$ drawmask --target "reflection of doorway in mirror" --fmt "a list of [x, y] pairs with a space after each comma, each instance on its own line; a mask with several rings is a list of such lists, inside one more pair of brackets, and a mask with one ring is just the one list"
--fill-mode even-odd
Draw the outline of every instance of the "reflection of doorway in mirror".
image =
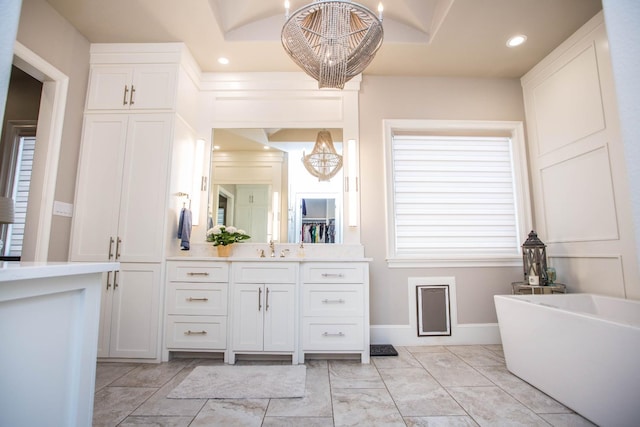
[[212, 210], [209, 214], [207, 227], [209, 229], [216, 225], [232, 225], [235, 207], [235, 185], [222, 184], [212, 186], [212, 193], [218, 196], [211, 199], [216, 203], [212, 206]]
[[227, 209], [227, 204], [228, 198], [221, 194], [219, 196], [218, 202], [217, 223], [220, 224], [226, 224], [227, 222], [227, 215], [226, 217]]
[[235, 201], [236, 205], [234, 226], [245, 231], [252, 238], [248, 241], [265, 242], [269, 241], [270, 233], [269, 221], [268, 221], [270, 209], [269, 205], [270, 199], [270, 185], [239, 185], [236, 185], [236, 196]]
[[[311, 243], [312, 239], [316, 243], [343, 243], [342, 228], [343, 172], [342, 168], [330, 181], [320, 181], [306, 170], [301, 160], [303, 155], [303, 150], [293, 151], [289, 153], [290, 160], [289, 165], [289, 213], [288, 234], [290, 243], [305, 242], [304, 236], [303, 223], [307, 224], [306, 231], [310, 230], [314, 225], [322, 230], [321, 224], [327, 229], [331, 230], [331, 238], [327, 242], [326, 234], [322, 234], [323, 240], [317, 234], [313, 235], [307, 234], [307, 243]], [[321, 214], [311, 209], [317, 204], [325, 211]], [[307, 207], [307, 215], [303, 215], [302, 206], [303, 198]], [[334, 141], [334, 146], [341, 153], [342, 144]]]
[[296, 200], [297, 211], [296, 216], [296, 233], [298, 240], [304, 243], [332, 243], [341, 242], [339, 212], [340, 199], [339, 194], [298, 194]]

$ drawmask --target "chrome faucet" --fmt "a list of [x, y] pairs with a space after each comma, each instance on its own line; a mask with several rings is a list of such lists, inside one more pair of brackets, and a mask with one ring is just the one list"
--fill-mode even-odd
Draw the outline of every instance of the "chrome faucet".
[[273, 240], [270, 240], [269, 244], [270, 252], [270, 257], [275, 257], [275, 245]]

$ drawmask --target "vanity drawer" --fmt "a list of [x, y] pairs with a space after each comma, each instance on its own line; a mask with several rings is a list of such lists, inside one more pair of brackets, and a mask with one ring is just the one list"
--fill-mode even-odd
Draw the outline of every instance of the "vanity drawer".
[[167, 290], [167, 310], [168, 314], [200, 315], [227, 315], [227, 299], [228, 285], [224, 283], [201, 284], [193, 283], [169, 282]]
[[303, 284], [303, 316], [363, 316], [363, 285], [353, 284]]
[[186, 282], [228, 282], [229, 278], [229, 270], [228, 263], [224, 262], [168, 262], [168, 275], [169, 281]]
[[266, 261], [264, 262], [245, 262], [233, 264], [233, 278], [235, 283], [297, 283], [297, 264], [293, 263], [279, 262], [272, 262]]
[[305, 318], [303, 321], [303, 351], [362, 351], [364, 346], [363, 323], [363, 318], [343, 318], [337, 319], [328, 317], [326, 318]]
[[303, 282], [308, 283], [361, 283], [365, 282], [365, 265], [361, 264], [345, 262], [346, 263], [311, 263], [303, 265]]
[[166, 328], [166, 346], [170, 349], [183, 349], [222, 350], [226, 349], [226, 342], [227, 320], [226, 316], [168, 316]]

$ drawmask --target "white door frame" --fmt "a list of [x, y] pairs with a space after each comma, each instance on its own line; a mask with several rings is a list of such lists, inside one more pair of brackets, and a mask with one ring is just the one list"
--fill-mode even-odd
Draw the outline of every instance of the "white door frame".
[[43, 86], [36, 135], [36, 147], [28, 205], [22, 256], [22, 261], [47, 261], [51, 228], [61, 142], [69, 78], [52, 65], [17, 41], [14, 46], [14, 65], [42, 82]]

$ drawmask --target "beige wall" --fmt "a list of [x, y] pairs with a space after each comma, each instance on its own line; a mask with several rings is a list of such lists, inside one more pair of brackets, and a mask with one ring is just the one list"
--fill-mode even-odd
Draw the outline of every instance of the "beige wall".
[[[55, 200], [73, 204], [84, 103], [89, 70], [89, 42], [44, 0], [24, 0], [18, 30], [17, 40], [69, 77], [69, 82], [56, 187]], [[53, 261], [67, 261], [71, 223], [71, 218], [54, 216], [52, 222], [48, 260]]]
[[525, 121], [522, 92], [519, 80], [513, 79], [413, 78], [364, 76], [360, 93], [360, 174], [362, 182], [361, 199], [361, 239], [366, 256], [374, 258], [371, 268], [371, 325], [407, 325], [408, 311], [408, 277], [455, 277], [457, 289], [458, 313], [458, 322], [462, 324], [473, 323], [497, 323], [493, 300], [494, 294], [511, 292], [510, 283], [521, 278], [521, 268], [460, 268], [388, 269], [386, 262], [385, 229], [384, 160], [382, 119], [450, 119]]

